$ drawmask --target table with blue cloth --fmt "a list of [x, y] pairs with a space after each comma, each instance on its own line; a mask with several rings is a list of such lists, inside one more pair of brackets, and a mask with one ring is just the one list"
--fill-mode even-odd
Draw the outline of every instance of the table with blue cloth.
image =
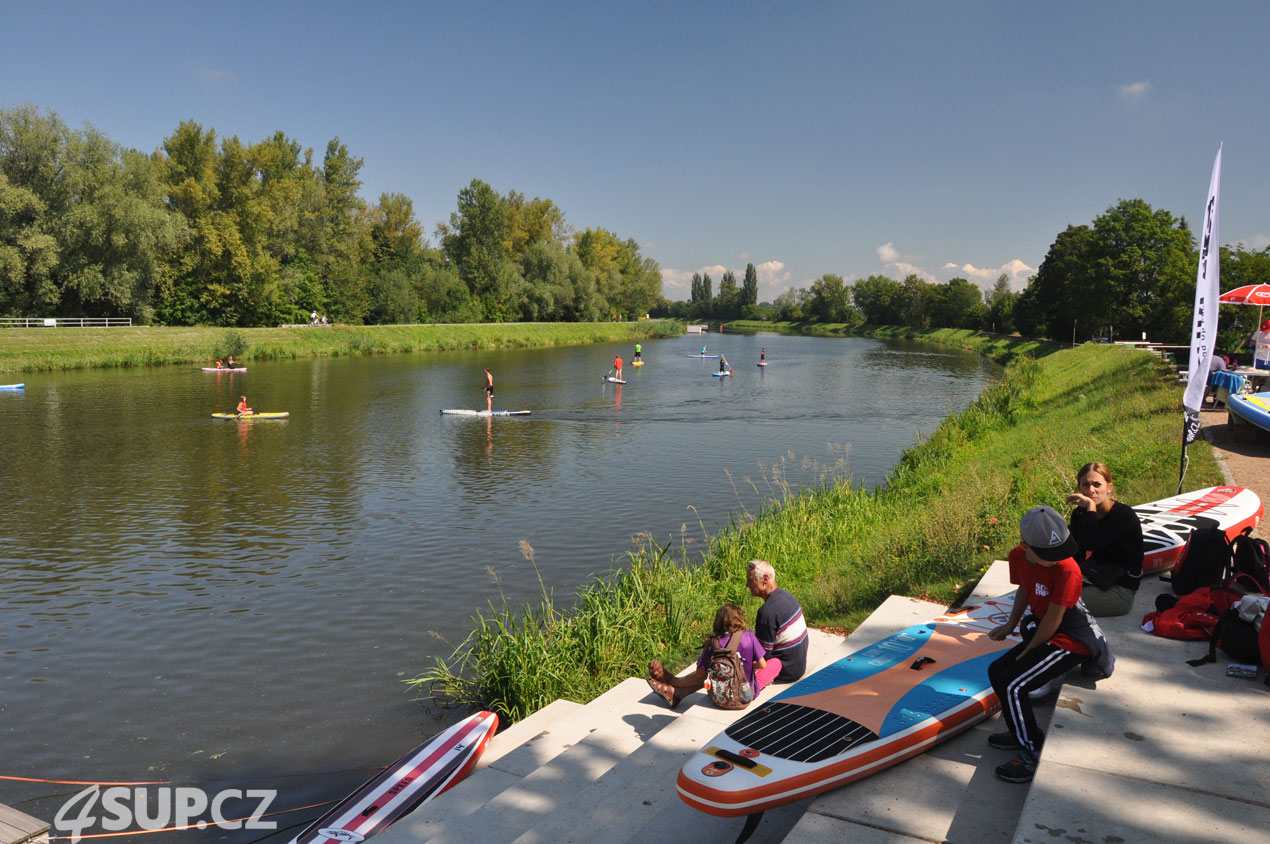
[[1225, 403], [1230, 393], [1240, 393], [1246, 377], [1229, 371], [1215, 371], [1210, 374], [1209, 385], [1215, 388], [1214, 405], [1218, 403]]

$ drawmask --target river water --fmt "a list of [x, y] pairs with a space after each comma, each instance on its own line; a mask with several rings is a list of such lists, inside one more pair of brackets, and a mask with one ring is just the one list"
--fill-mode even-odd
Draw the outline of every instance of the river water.
[[[464, 638], [473, 612], [504, 595], [515, 605], [539, 596], [538, 575], [522, 551], [528, 542], [546, 586], [560, 596], [617, 565], [641, 534], [695, 552], [733, 514], [756, 513], [775, 476], [798, 488], [827, 468], [867, 486], [883, 480], [900, 453], [977, 395], [997, 369], [975, 355], [927, 346], [855, 338], [707, 335], [646, 342], [644, 368], [626, 367], [627, 386], [602, 381], [617, 352], [629, 361], [630, 345], [251, 363], [248, 373], [207, 373], [184, 367], [32, 375], [25, 393], [0, 394], [3, 508], [0, 512], [0, 775], [78, 781], [160, 780], [280, 789], [277, 808], [334, 799], [438, 729], [436, 716], [405, 693], [403, 682]], [[49, 820], [74, 787], [0, 779], [0, 800]], [[488, 419], [439, 415], [441, 408], [484, 408], [483, 366], [495, 374], [495, 409], [532, 410], [531, 416]], [[210, 419], [212, 411], [231, 410], [242, 393], [258, 411], [290, 411], [287, 421], [240, 423]], [[715, 378], [719, 360], [690, 358], [704, 343], [727, 357], [735, 375]], [[257, 839], [207, 831], [199, 841]], [[765, 345], [770, 366], [755, 366]], [[313, 813], [281, 818], [285, 827]]]

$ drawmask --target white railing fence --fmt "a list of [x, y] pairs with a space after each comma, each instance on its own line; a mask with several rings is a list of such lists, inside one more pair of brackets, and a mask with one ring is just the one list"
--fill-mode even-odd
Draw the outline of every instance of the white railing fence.
[[40, 328], [71, 327], [132, 327], [132, 318], [100, 317], [76, 318], [40, 318], [0, 317], [0, 328]]

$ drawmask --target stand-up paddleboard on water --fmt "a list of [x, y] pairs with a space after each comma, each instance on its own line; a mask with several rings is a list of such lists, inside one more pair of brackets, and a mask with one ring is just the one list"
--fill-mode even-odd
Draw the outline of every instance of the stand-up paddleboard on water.
[[711, 373], [715, 377], [724, 377], [729, 376], [733, 374], [731, 370], [726, 370], [724, 371]]
[[612, 376], [605, 376], [605, 380], [612, 383], [621, 384], [626, 384], [628, 381]]
[[16, 391], [25, 389], [25, 383], [18, 383], [16, 384], [0, 385], [0, 390]]
[[1013, 594], [906, 628], [848, 656], [798, 682], [732, 724], [685, 764], [677, 778], [678, 795], [690, 806], [721, 818], [751, 815], [844, 785], [911, 757], [979, 722], [1000, 707], [987, 676], [987, 665], [1020, 640], [1017, 635], [995, 642], [987, 633], [1007, 621], [1013, 605]]
[[246, 413], [242, 414], [230, 412], [231, 413], [214, 413], [210, 415], [214, 418], [226, 420], [247, 421], [257, 421], [285, 419], [289, 417], [289, 412], [264, 412]]
[[368, 781], [293, 839], [291, 844], [332, 844], [364, 841], [459, 782], [472, 770], [497, 728], [498, 718], [494, 712], [482, 711], [447, 729], [411, 751], [381, 773]]
[[202, 367], [202, 371], [207, 372], [243, 372], [247, 371], [247, 367]]
[[692, 358], [718, 358], [721, 356], [717, 354], [689, 354], [685, 356]]
[[643, 366], [645, 362], [643, 361], [634, 361], [629, 365], [636, 367]]
[[769, 364], [765, 361], [761, 361], [757, 363], [757, 366], [761, 367], [765, 367]]
[[482, 411], [466, 409], [442, 409], [439, 413], [447, 415], [472, 416], [482, 417], [497, 416], [509, 416], [530, 415], [532, 411], [528, 410], [508, 411], [504, 410], [492, 411]]
[[1144, 547], [1143, 573], [1150, 574], [1171, 569], [1182, 554], [1192, 530], [1199, 527], [1219, 527], [1232, 539], [1247, 527], [1257, 527], [1264, 512], [1263, 501], [1251, 490], [1236, 486], [1215, 486], [1201, 489], [1132, 507], [1142, 524]]

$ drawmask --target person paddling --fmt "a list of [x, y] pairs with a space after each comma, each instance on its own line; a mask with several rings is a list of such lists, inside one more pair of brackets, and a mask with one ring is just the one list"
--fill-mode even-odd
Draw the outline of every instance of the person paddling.
[[766, 359], [766, 352], [765, 347], [761, 347], [760, 361], [765, 361]]
[[237, 411], [238, 415], [252, 415], [254, 412], [252, 408], [248, 406], [245, 395], [240, 396], [240, 401], [237, 406]]
[[728, 365], [726, 359], [726, 357], [721, 355], [720, 358], [720, 363], [719, 372], [722, 373], [728, 371]]
[[622, 381], [623, 360], [620, 355], [615, 356], [614, 364], [615, 378]]
[[487, 412], [492, 414], [493, 383], [492, 374], [488, 368], [484, 368], [484, 372], [486, 377], [486, 383], [484, 387], [487, 399]]
[[634, 349], [634, 356], [633, 360], [636, 362], [642, 362], [642, 347], [640, 343], [636, 343]]

